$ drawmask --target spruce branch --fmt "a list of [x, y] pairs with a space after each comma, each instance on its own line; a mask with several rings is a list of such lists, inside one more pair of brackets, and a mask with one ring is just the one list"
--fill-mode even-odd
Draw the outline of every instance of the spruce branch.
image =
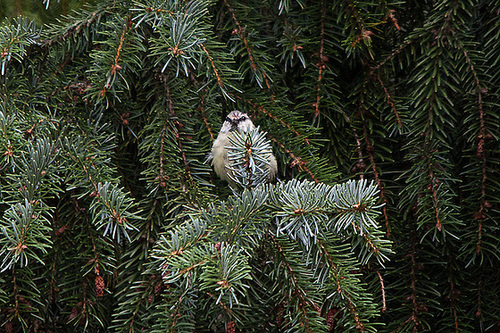
[[278, 141], [279, 140], [273, 137], [271, 135], [270, 138], [273, 141], [292, 158], [291, 166], [293, 167], [298, 166], [300, 171], [305, 171], [310, 177], [313, 181], [318, 182], [319, 182], [319, 180], [315, 175], [309, 168], [307, 165], [308, 161], [305, 160], [300, 157], [295, 155], [292, 151], [286, 148], [284, 144]]
[[[62, 11], [77, 10], [57, 20], [58, 7], [52, 2], [46, 12], [24, 1], [2, 7], [6, 12], [26, 13], [36, 24], [20, 18], [1, 21], [0, 30], [0, 326], [6, 331], [88, 331], [215, 332], [256, 331], [260, 332], [393, 331], [471, 332], [495, 330], [500, 312], [499, 266], [500, 165], [498, 98], [500, 91], [500, 8], [496, 1], [342, 1], [338, 2], [291, 0], [264, 3], [257, 1], [104, 0], [97, 3], [64, 2]], [[233, 175], [240, 173], [240, 191], [234, 192], [213, 176], [210, 166], [203, 163], [226, 113], [242, 109], [265, 133], [248, 133], [232, 140]], [[266, 184], [267, 155], [274, 153], [280, 170], [278, 184]], [[57, 23], [37, 27], [45, 18]]]
[[373, 174], [379, 190], [381, 199], [383, 204], [382, 209], [383, 216], [385, 221], [386, 233], [387, 238], [391, 237], [390, 236], [390, 228], [388, 215], [387, 210], [387, 206], [388, 202], [380, 176], [375, 160], [373, 152], [374, 149], [368, 135], [367, 125], [365, 121], [363, 124], [364, 137], [365, 139], [366, 148], [372, 169]]
[[1, 266], [2, 271], [12, 268], [18, 261], [21, 267], [28, 266], [29, 261], [43, 262], [40, 256], [47, 253], [47, 249], [51, 247], [52, 242], [48, 235], [50, 224], [48, 220], [52, 210], [46, 202], [60, 191], [57, 187], [48, 185], [48, 181], [60, 181], [52, 164], [57, 155], [54, 145], [49, 139], [41, 138], [35, 142], [27, 144], [26, 151], [21, 150], [20, 156], [15, 157], [13, 171], [18, 171], [5, 177], [9, 182], [9, 189], [3, 189], [3, 203], [9, 203], [9, 208], [5, 210], [4, 215], [0, 222], [2, 233], [0, 240], [2, 247], [3, 258]]
[[380, 76], [381, 75], [376, 75], [377, 80], [384, 91], [387, 103], [391, 108], [393, 111], [396, 118], [398, 129], [401, 133], [403, 127], [403, 123], [402, 122], [401, 117], [395, 105], [395, 101], [392, 98], [382, 80]]
[[132, 222], [134, 220], [140, 220], [141, 218], [137, 209], [137, 204], [116, 186], [106, 181], [104, 184], [98, 183], [94, 202], [90, 205], [90, 210], [93, 216], [93, 221], [97, 226], [97, 230], [104, 228], [103, 237], [108, 234], [119, 243], [122, 235], [131, 243], [131, 238], [128, 232], [139, 230]]
[[318, 71], [317, 85], [316, 94], [316, 102], [312, 104], [315, 109], [314, 116], [318, 117], [320, 113], [320, 108], [319, 110], [320, 105], [321, 93], [321, 82], [323, 78], [323, 72], [326, 67], [326, 63], [325, 60], [328, 59], [324, 54], [325, 34], [325, 17], [326, 13], [325, 4], [324, 0], [322, 0], [321, 3], [320, 29], [320, 41], [319, 58], [319, 62], [317, 63]]
[[230, 136], [229, 139], [231, 146], [227, 147], [228, 151], [228, 155], [229, 169], [233, 172], [229, 175], [234, 182], [244, 188], [256, 187], [267, 182], [270, 176], [269, 174], [272, 151], [270, 143], [266, 137], [266, 133], [260, 131], [259, 126], [255, 129], [245, 133], [241, 133], [237, 132], [234, 136]]
[[[77, 46], [77, 35], [87, 39], [86, 43], [81, 43], [87, 46], [91, 45], [93, 33], [91, 33], [93, 25], [97, 25], [106, 14], [115, 8], [109, 7], [101, 7], [94, 11], [82, 11], [80, 18], [69, 16], [68, 17], [69, 24], [62, 27], [55, 25], [48, 26], [49, 29], [53, 29], [53, 32], [58, 31], [51, 36], [43, 40], [43, 47], [50, 48], [63, 42]], [[74, 49], [70, 48], [73, 52], [73, 55], [77, 54]]]
[[38, 44], [38, 40], [40, 36], [40, 30], [37, 29], [34, 22], [28, 22], [27, 19], [21, 18], [16, 18], [10, 23], [0, 25], [0, 59], [1, 63], [0, 76], [2, 80], [0, 82], [3, 86], [9, 62], [13, 60], [17, 62], [22, 62], [24, 58], [27, 54], [27, 50], [29, 46]]
[[258, 54], [255, 48], [249, 40], [251, 35], [240, 23], [237, 17], [236, 18], [236, 13], [227, 0], [224, 0], [224, 4], [230, 14], [236, 28], [232, 32], [237, 35], [242, 42], [244, 48], [247, 55], [250, 68], [247, 68], [243, 71], [246, 72], [251, 69], [253, 76], [260, 88], [263, 88], [262, 82], [263, 84], [264, 82], [266, 87], [270, 92], [272, 79], [266, 74], [267, 68], [261, 64], [260, 65]]
[[128, 14], [126, 17], [114, 16], [104, 24], [114, 34], [106, 35], [104, 39], [94, 41], [100, 47], [91, 54], [95, 62], [92, 67], [88, 70], [88, 74], [91, 80], [91, 86], [87, 93], [87, 98], [95, 102], [99, 102], [105, 100], [107, 105], [110, 103], [108, 95], [110, 92], [113, 99], [118, 97], [119, 93], [123, 88], [128, 91], [131, 79], [126, 71], [133, 72], [141, 65], [140, 54], [145, 51], [141, 36], [135, 33], [131, 18]]
[[486, 146], [485, 144], [487, 136], [485, 122], [485, 113], [483, 107], [483, 99], [482, 95], [485, 89], [481, 87], [481, 84], [479, 80], [479, 75], [472, 60], [460, 39], [457, 39], [456, 43], [459, 49], [462, 53], [469, 67], [470, 75], [473, 77], [474, 87], [473, 93], [477, 96], [477, 111], [479, 115], [479, 130], [477, 134], [478, 141], [477, 144], [476, 156], [481, 159], [481, 197], [479, 205], [479, 209], [476, 213], [478, 224], [476, 252], [481, 253], [482, 231], [482, 224], [484, 220], [484, 214], [487, 196], [486, 193], [487, 166], [486, 151]]

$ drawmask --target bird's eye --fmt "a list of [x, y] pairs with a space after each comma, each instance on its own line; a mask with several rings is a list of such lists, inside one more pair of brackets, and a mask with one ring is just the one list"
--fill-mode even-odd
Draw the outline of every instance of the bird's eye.
[[226, 118], [226, 121], [231, 122], [231, 119], [228, 115]]

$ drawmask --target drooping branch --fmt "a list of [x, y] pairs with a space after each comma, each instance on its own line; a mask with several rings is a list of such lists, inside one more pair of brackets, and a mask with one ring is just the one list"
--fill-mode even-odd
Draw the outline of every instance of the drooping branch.
[[124, 47], [124, 45], [126, 34], [132, 27], [132, 20], [130, 16], [125, 17], [124, 27], [120, 36], [113, 63], [112, 63], [109, 71], [110, 75], [107, 79], [102, 89], [98, 92], [98, 96], [104, 97], [107, 91], [111, 86], [111, 77], [115, 76], [116, 74], [122, 67], [119, 63], [121, 56], [122, 50]]
[[380, 196], [384, 204], [382, 210], [385, 222], [386, 230], [386, 235], [389, 239], [390, 235], [390, 231], [389, 220], [387, 212], [387, 207], [388, 201], [385, 195], [384, 187], [381, 180], [377, 167], [375, 163], [375, 159], [373, 153], [374, 149], [368, 137], [368, 132], [366, 122], [363, 122], [363, 128], [365, 141], [366, 145], [366, 149], [370, 162], [374, 176], [375, 180], [380, 191]]
[[301, 309], [302, 314], [305, 322], [303, 323], [305, 326], [307, 332], [312, 332], [310, 326], [308, 318], [306, 306], [308, 306], [315, 310], [316, 312], [320, 313], [321, 309], [314, 301], [307, 297], [307, 292], [299, 285], [298, 280], [296, 273], [287, 259], [286, 251], [283, 250], [280, 244], [274, 235], [268, 233], [268, 235], [272, 241], [274, 246], [277, 250], [281, 257], [283, 265], [286, 270], [291, 277], [292, 286], [294, 290], [294, 294], [299, 298], [299, 304], [298, 304]]
[[396, 108], [394, 100], [393, 100], [383, 82], [379, 75], [377, 75], [377, 79], [384, 91], [386, 99], [387, 104], [390, 105], [396, 117], [398, 127], [401, 132], [402, 129], [402, 122], [398, 111]]
[[327, 250], [321, 240], [318, 240], [318, 244], [320, 249], [322, 253], [325, 257], [336, 279], [335, 280], [337, 292], [346, 300], [351, 314], [356, 324], [356, 329], [361, 332], [365, 332], [364, 326], [359, 317], [359, 312], [356, 308], [355, 304], [350, 294], [343, 289], [340, 281], [346, 278], [341, 276], [339, 270], [337, 266], [331, 257], [330, 253]]
[[319, 60], [317, 64], [318, 69], [318, 73], [316, 93], [316, 101], [313, 105], [315, 109], [314, 117], [319, 117], [320, 111], [319, 107], [321, 96], [321, 83], [323, 76], [323, 72], [326, 68], [325, 60], [327, 59], [324, 54], [325, 32], [325, 28], [324, 23], [326, 12], [325, 5], [325, 1], [321, 0], [321, 6], [320, 29], [320, 43], [319, 56]]
[[482, 225], [485, 219], [486, 195], [487, 164], [485, 143], [487, 138], [492, 135], [487, 135], [485, 125], [485, 115], [483, 105], [482, 95], [485, 89], [481, 87], [477, 71], [474, 66], [473, 62], [461, 41], [457, 38], [457, 44], [467, 62], [471, 74], [473, 78], [474, 86], [474, 92], [477, 96], [477, 105], [479, 117], [479, 132], [477, 135], [477, 143], [476, 156], [481, 159], [481, 194], [479, 206], [479, 210], [474, 215], [478, 222], [478, 226], [476, 252], [479, 253], [481, 252]]
[[[252, 69], [256, 74], [259, 70], [254, 54], [250, 45], [247, 36], [246, 29], [242, 27], [239, 21], [236, 16], [234, 9], [230, 6], [227, 0], [224, 0], [224, 4], [227, 8], [230, 13], [236, 28], [233, 32], [237, 34], [242, 41], [247, 52], [250, 63]], [[269, 80], [267, 76], [264, 71], [260, 70], [260, 74], [261, 74], [265, 82], [267, 89], [271, 91], [271, 85]]]
[[302, 138], [303, 142], [308, 145], [310, 144], [308, 138], [301, 134], [289, 124], [284, 121], [271, 113], [271, 112], [266, 109], [261, 105], [257, 105], [250, 100], [246, 99], [239, 95], [231, 95], [241, 100], [251, 106], [253, 110], [256, 110], [266, 115], [272, 119], [278, 122], [282, 125], [289, 129], [292, 133], [298, 137]]

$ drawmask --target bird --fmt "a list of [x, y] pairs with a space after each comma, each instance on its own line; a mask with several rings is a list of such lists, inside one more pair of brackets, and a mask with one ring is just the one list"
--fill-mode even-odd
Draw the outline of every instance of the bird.
[[[231, 177], [231, 171], [229, 166], [228, 153], [227, 147], [231, 145], [230, 138], [232, 136], [237, 132], [245, 133], [256, 128], [248, 115], [238, 110], [234, 110], [227, 115], [223, 124], [213, 145], [211, 152], [212, 162], [215, 172], [221, 179], [227, 181], [233, 188], [235, 184]], [[273, 181], [276, 177], [277, 171], [277, 161], [274, 155], [271, 152], [269, 163], [269, 181]]]

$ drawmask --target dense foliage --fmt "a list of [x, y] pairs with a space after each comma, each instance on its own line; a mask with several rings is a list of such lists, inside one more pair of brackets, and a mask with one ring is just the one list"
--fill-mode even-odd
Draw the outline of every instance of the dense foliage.
[[[313, 1], [297, 0], [253, 1], [107, 0], [90, 5], [42, 28], [22, 17], [3, 22], [0, 28], [0, 322], [5, 331], [71, 332], [76, 331], [268, 332], [376, 331], [493, 332], [500, 326], [499, 135], [500, 70], [500, 2], [487, 0], [393, 1]], [[227, 113], [236, 109], [246, 112], [261, 129], [236, 139], [233, 151], [240, 189], [233, 191], [215, 176], [206, 157]], [[265, 185], [265, 175], [259, 174], [262, 152], [269, 154], [270, 145], [279, 162], [279, 182]], [[50, 9], [56, 2], [38, 1]]]

